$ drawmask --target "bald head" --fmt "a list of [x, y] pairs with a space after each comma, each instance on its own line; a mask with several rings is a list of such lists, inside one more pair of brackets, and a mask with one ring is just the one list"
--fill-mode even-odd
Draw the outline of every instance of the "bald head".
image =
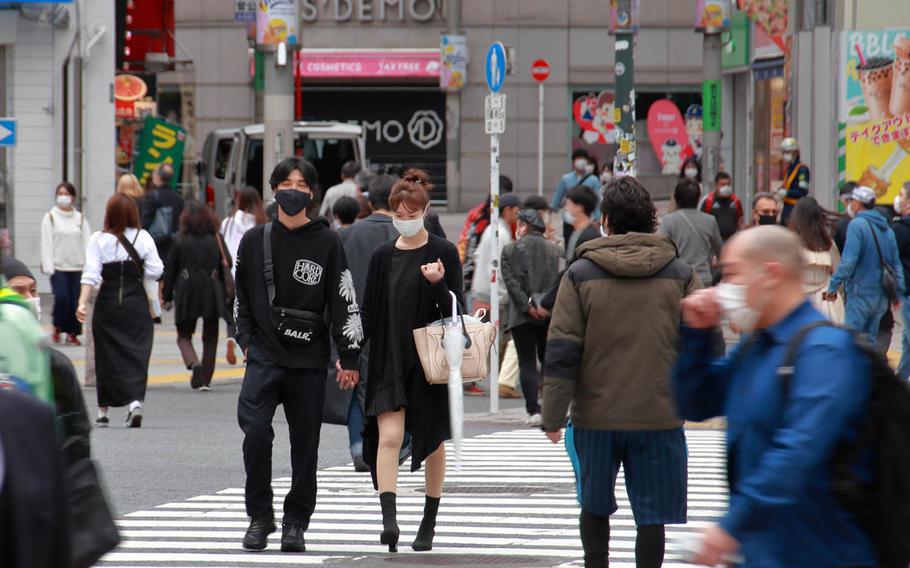
[[785, 274], [801, 282], [804, 263], [803, 247], [797, 235], [792, 231], [778, 225], [767, 225], [754, 227], [736, 234], [728, 243], [723, 255], [725, 264], [729, 262], [740, 263], [745, 266], [750, 265], [755, 267], [770, 262], [779, 264]]

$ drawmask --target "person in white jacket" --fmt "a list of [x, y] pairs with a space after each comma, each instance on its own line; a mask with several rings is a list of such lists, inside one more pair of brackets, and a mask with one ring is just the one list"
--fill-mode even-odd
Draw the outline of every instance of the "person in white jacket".
[[[236, 276], [236, 263], [237, 253], [241, 240], [246, 232], [257, 225], [263, 224], [267, 221], [267, 217], [260, 194], [255, 188], [248, 186], [238, 191], [235, 195], [235, 206], [232, 214], [223, 220], [220, 227], [220, 231], [231, 259], [231, 268], [232, 276]], [[233, 314], [229, 312], [227, 317], [228, 323], [228, 332], [226, 358], [229, 364], [233, 365], [237, 363], [236, 351], [235, 330]]]
[[[473, 314], [480, 309], [485, 309], [490, 315], [491, 287], [491, 266], [494, 254], [493, 245], [493, 233], [492, 224], [485, 229], [474, 254], [474, 275], [471, 285], [469, 305]], [[506, 193], [499, 198], [499, 234], [498, 245], [500, 256], [504, 247], [513, 241], [512, 227], [517, 221], [522, 202], [521, 198], [513, 193]], [[499, 277], [499, 296], [500, 314], [508, 314], [508, 292]], [[482, 396], [483, 390], [475, 383], [465, 385], [465, 394], [471, 396]]]
[[55, 188], [55, 206], [43, 216], [41, 227], [41, 269], [44, 274], [49, 275], [54, 297], [53, 320], [54, 331], [52, 337], [54, 343], [60, 343], [63, 338], [67, 344], [78, 346], [82, 344], [78, 338], [82, 333], [82, 327], [76, 317], [76, 311], [82, 273], [85, 262], [85, 252], [91, 233], [89, 223], [75, 207], [76, 195], [76, 188], [70, 182], [62, 182]]

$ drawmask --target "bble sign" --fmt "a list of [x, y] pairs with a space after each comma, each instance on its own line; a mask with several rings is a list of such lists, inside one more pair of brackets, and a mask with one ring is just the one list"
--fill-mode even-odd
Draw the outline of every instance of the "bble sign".
[[485, 98], [485, 133], [489, 135], [496, 134], [503, 134], [505, 131], [506, 117], [506, 95], [502, 94], [488, 94]]

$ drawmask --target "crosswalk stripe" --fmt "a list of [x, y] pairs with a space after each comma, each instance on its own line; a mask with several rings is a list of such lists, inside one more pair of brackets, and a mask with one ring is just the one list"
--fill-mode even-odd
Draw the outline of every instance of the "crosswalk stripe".
[[[433, 552], [414, 554], [409, 547], [423, 514], [423, 471], [410, 472], [406, 465], [399, 474], [398, 519], [402, 533], [399, 554], [414, 562], [422, 555], [480, 555], [491, 559], [509, 557], [534, 559], [534, 566], [581, 567], [582, 550], [577, 528], [579, 511], [575, 493], [575, 478], [562, 445], [552, 445], [538, 430], [518, 430], [478, 436], [464, 441], [461, 459], [457, 464], [451, 446], [445, 490], [458, 490], [443, 495]], [[124, 543], [100, 562], [98, 568], [225, 568], [297, 565], [343, 564], [345, 560], [374, 558], [378, 564], [389, 557], [377, 540], [382, 525], [379, 505], [369, 474], [355, 473], [350, 465], [325, 468], [318, 472], [317, 505], [307, 535], [307, 554], [279, 554], [280, 533], [270, 535], [268, 550], [253, 555], [242, 550], [240, 543], [248, 524], [242, 488], [234, 487], [126, 514], [117, 521]], [[682, 526], [667, 526], [669, 541], [710, 526], [726, 510], [727, 498], [723, 433], [709, 430], [687, 431], [689, 459], [689, 522]], [[634, 566], [635, 525], [621, 470], [617, 480], [616, 495], [619, 510], [611, 519], [611, 565], [619, 568]], [[277, 477], [273, 482], [276, 517], [281, 518], [282, 501], [290, 487], [290, 477]], [[664, 566], [673, 567], [675, 560], [671, 544]]]

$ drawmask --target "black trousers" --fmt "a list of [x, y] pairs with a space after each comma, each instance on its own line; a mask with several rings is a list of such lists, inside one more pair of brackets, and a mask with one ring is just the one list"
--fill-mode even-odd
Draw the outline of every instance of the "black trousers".
[[318, 452], [326, 377], [326, 369], [294, 369], [276, 366], [263, 357], [253, 345], [249, 350], [245, 375], [238, 403], [238, 422], [244, 434], [243, 453], [246, 475], [245, 494], [246, 512], [252, 518], [270, 518], [274, 516], [272, 482], [272, 449], [274, 434], [272, 423], [275, 411], [279, 404], [283, 405], [289, 428], [292, 472], [292, 484], [284, 503], [284, 523], [296, 519], [305, 530], [316, 505]]
[[61, 332], [75, 336], [82, 335], [82, 326], [75, 317], [80, 290], [81, 271], [70, 272], [56, 271], [49, 277], [54, 296], [53, 317], [53, 326]]
[[[212, 379], [215, 367], [216, 354], [218, 342], [220, 319], [214, 318], [203, 319], [202, 337], [203, 349], [202, 363], [204, 384], [209, 385]], [[199, 362], [199, 358], [192, 341], [197, 325], [197, 320], [184, 321], [176, 324], [178, 335], [177, 344], [187, 369], [191, 369], [192, 365]]]
[[543, 324], [527, 323], [515, 327], [511, 329], [512, 336], [515, 343], [519, 365], [520, 381], [526, 405], [526, 409], [529, 415], [540, 413], [541, 409], [538, 398], [539, 372], [537, 366], [539, 360], [542, 369], [544, 364], [547, 333], [547, 326]]

